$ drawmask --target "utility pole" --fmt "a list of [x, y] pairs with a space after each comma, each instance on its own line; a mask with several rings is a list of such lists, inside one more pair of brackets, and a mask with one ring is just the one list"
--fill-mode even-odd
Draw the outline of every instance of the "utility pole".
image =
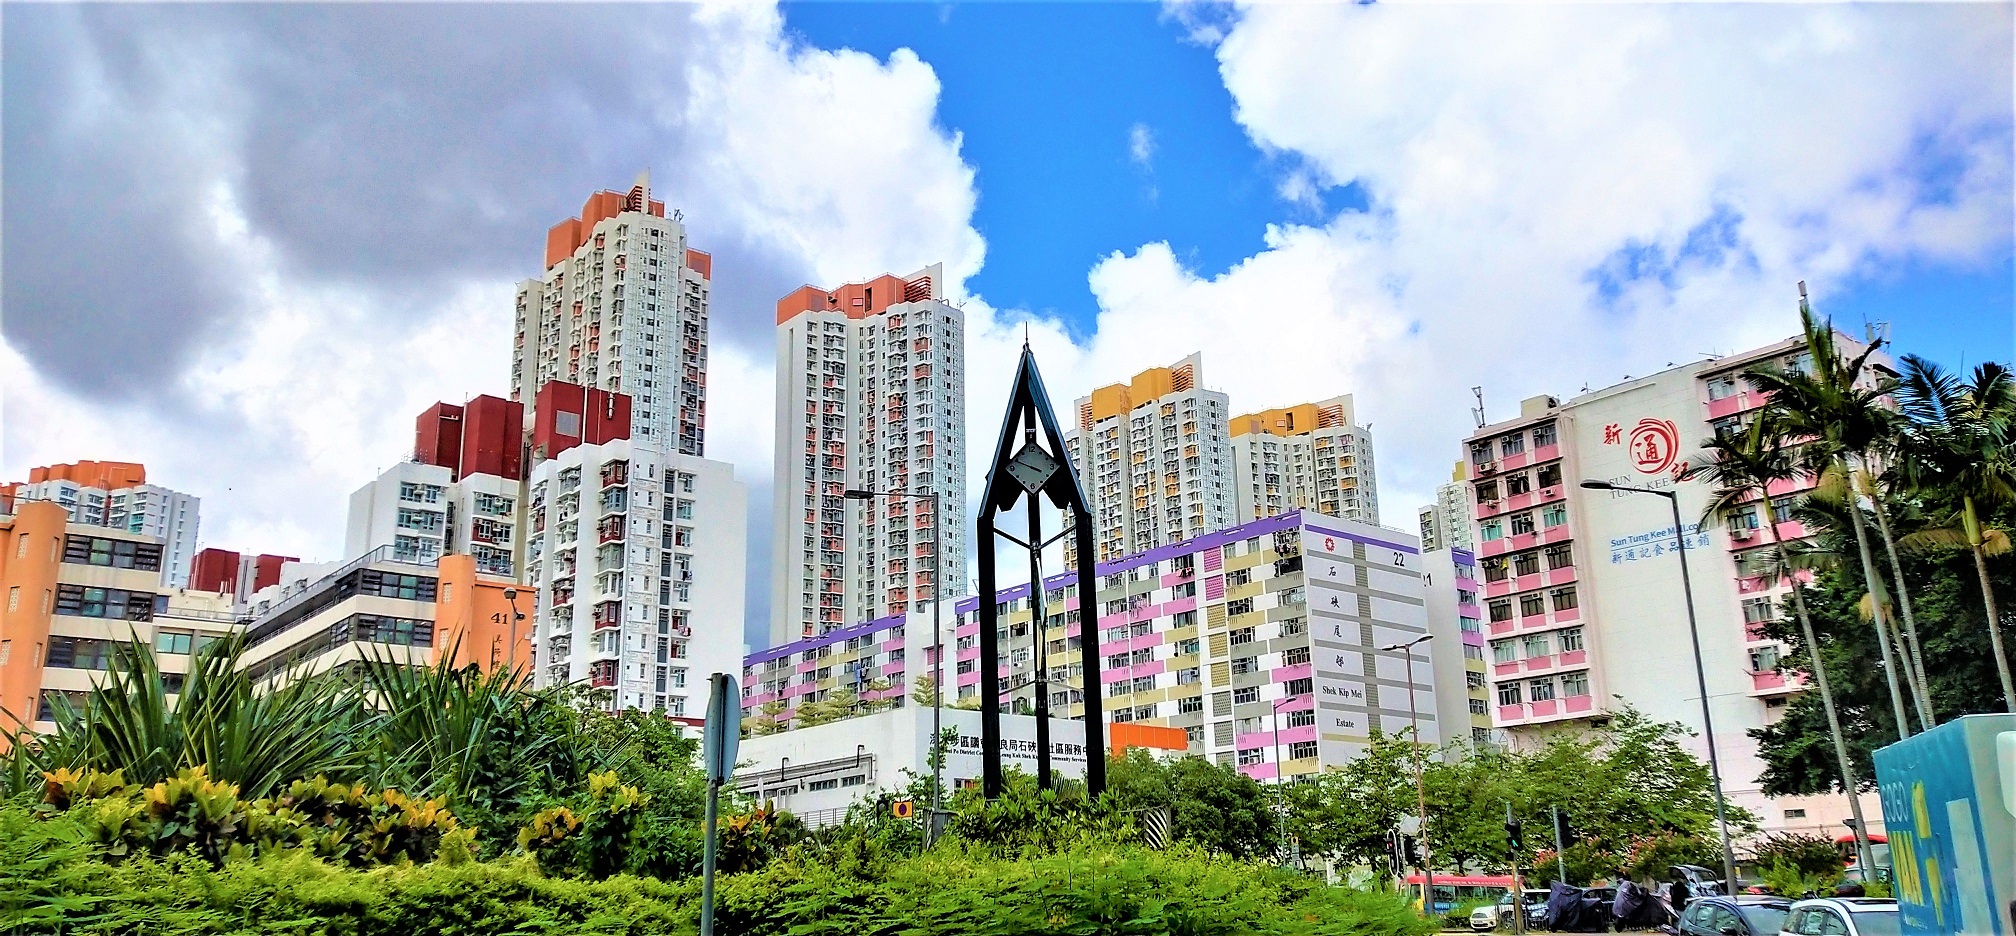
[[1558, 805], [1552, 807], [1554, 841], [1556, 846], [1558, 878], [1563, 884], [1569, 884], [1566, 871], [1561, 817]]
[[1523, 882], [1520, 870], [1520, 855], [1523, 845], [1520, 821], [1514, 815], [1512, 807], [1508, 800], [1506, 807], [1506, 818], [1504, 826], [1507, 834], [1513, 881], [1513, 888], [1511, 912], [1514, 918], [1514, 934], [1523, 934], [1525, 925], [1525, 902]]

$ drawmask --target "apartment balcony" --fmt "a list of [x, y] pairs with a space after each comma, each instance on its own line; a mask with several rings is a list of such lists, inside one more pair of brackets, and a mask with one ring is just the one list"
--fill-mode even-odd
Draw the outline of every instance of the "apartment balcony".
[[625, 537], [626, 518], [620, 515], [607, 517], [597, 523], [597, 531], [598, 543], [603, 544], [622, 541]]
[[1497, 706], [1494, 715], [1494, 726], [1504, 728], [1592, 717], [1601, 713], [1594, 703], [1594, 699], [1590, 694], [1556, 699]]
[[590, 665], [589, 683], [592, 688], [613, 688], [617, 680], [617, 662], [613, 660], [599, 660]]

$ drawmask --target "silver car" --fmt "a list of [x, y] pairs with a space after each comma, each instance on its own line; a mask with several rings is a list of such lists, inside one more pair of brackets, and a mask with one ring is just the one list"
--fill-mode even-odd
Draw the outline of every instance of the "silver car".
[[1893, 898], [1810, 898], [1794, 903], [1782, 927], [1780, 936], [1899, 936], [1901, 930], [1897, 903]]

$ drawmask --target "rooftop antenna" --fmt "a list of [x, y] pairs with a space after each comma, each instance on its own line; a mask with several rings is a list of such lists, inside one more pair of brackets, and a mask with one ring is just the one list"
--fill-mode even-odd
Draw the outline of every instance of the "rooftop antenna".
[[1481, 429], [1486, 425], [1485, 416], [1484, 400], [1481, 386], [1475, 386], [1471, 388], [1477, 404], [1470, 410], [1476, 427]]

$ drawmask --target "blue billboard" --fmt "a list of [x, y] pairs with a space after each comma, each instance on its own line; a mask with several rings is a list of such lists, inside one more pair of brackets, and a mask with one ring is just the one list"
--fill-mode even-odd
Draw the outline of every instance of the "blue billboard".
[[1876, 751], [1874, 759], [1893, 868], [1893, 884], [1905, 933], [2016, 936], [2016, 817], [2016, 715], [1969, 715]]

